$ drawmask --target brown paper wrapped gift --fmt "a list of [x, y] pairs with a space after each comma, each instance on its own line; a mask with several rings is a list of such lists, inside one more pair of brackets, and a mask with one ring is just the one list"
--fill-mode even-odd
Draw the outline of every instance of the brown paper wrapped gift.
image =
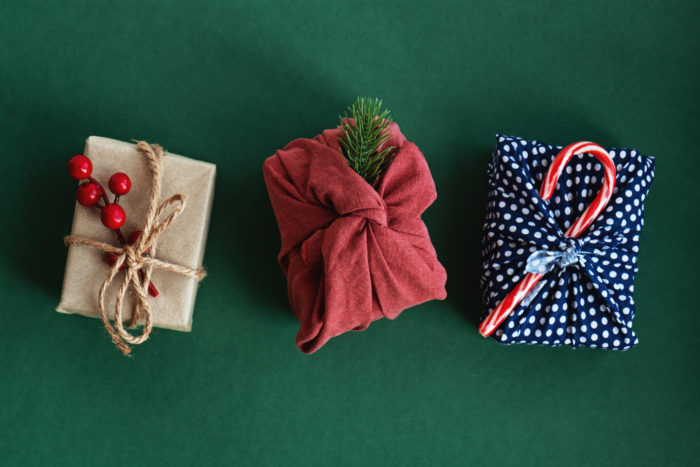
[[[161, 261], [198, 270], [202, 263], [213, 196], [215, 165], [167, 153], [162, 156], [160, 202], [179, 192], [187, 198], [185, 208], [163, 232], [158, 238], [155, 258]], [[87, 139], [84, 153], [93, 163], [92, 176], [105, 186], [112, 173], [125, 172], [132, 180], [132, 189], [119, 202], [126, 212], [126, 222], [121, 230], [127, 235], [132, 231], [142, 229], [146, 219], [153, 182], [153, 175], [147, 160], [135, 145], [106, 138], [92, 136]], [[104, 261], [105, 251], [79, 244], [69, 244], [62, 294], [57, 312], [74, 313], [92, 317], [101, 317], [98, 308], [98, 293], [110, 271], [110, 266]], [[152, 267], [151, 282], [158, 287], [158, 297], [148, 297], [152, 326], [190, 332], [198, 279], [156, 267]], [[71, 237], [80, 237], [119, 246], [115, 234], [101, 223], [99, 209], [76, 205]], [[104, 309], [109, 318], [113, 320], [116, 297], [124, 272], [119, 272], [105, 291]], [[124, 297], [123, 316], [128, 319], [136, 303], [135, 294], [127, 292]]]

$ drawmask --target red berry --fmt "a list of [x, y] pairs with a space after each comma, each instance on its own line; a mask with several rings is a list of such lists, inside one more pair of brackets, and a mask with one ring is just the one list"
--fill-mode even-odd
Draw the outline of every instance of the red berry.
[[[113, 266], [116, 262], [118, 257], [116, 253], [109, 252], [105, 254], [105, 261], [106, 261], [108, 265]], [[125, 262], [120, 266], [119, 271], [123, 270], [126, 266]]]
[[100, 187], [96, 184], [92, 182], [87, 182], [79, 185], [76, 191], [76, 198], [79, 204], [87, 207], [91, 207], [96, 205], [99, 201], [102, 193]]
[[113, 193], [118, 196], [124, 195], [128, 193], [131, 187], [131, 179], [125, 174], [120, 172], [112, 175], [109, 180], [108, 184], [109, 190]]
[[72, 157], [69, 161], [67, 166], [69, 175], [74, 178], [78, 180], [86, 179], [91, 175], [92, 171], [92, 164], [89, 158], [83, 155], [77, 155]]
[[126, 219], [126, 215], [122, 207], [116, 204], [109, 204], [101, 209], [101, 219], [103, 224], [108, 228], [112, 230], [118, 229], [124, 224]]
[[142, 230], [135, 230], [133, 231], [132, 231], [128, 238], [128, 243], [132, 245], [134, 245], [138, 240], [143, 232]]

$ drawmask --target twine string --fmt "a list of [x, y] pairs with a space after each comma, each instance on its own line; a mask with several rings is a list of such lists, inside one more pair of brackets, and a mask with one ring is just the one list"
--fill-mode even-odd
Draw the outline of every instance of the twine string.
[[[152, 176], [152, 184], [147, 214], [141, 234], [133, 245], [125, 244], [122, 248], [81, 236], [68, 236], [64, 238], [65, 245], [82, 245], [108, 253], [116, 254], [116, 258], [99, 290], [98, 297], [98, 309], [103, 322], [115, 345], [127, 356], [131, 351], [130, 345], [140, 345], [149, 338], [152, 330], [152, 314], [147, 298], [153, 267], [200, 280], [206, 275], [205, 271], [167, 262], [156, 258], [156, 246], [158, 237], [166, 230], [185, 208], [186, 198], [184, 194], [175, 194], [159, 204], [162, 179], [162, 162], [164, 155], [162, 147], [139, 141], [136, 148], [146, 157]], [[104, 304], [104, 297], [106, 292], [123, 265], [124, 277], [118, 289], [115, 306], [114, 325], [109, 321]], [[125, 329], [122, 316], [124, 299], [129, 288], [134, 294], [137, 301], [125, 326], [131, 327], [136, 325], [143, 316], [144, 326], [140, 335], [134, 335]], [[139, 271], [143, 271], [143, 279], [139, 279]]]

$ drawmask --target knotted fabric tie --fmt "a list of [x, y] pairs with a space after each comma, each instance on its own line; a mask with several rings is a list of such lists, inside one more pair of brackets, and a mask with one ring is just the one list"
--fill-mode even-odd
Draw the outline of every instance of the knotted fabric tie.
[[[136, 148], [146, 157], [152, 176], [152, 187], [146, 219], [141, 234], [133, 245], [126, 244], [119, 247], [80, 236], [67, 236], [64, 240], [66, 245], [76, 244], [86, 246], [117, 255], [116, 259], [110, 268], [109, 272], [98, 293], [98, 307], [101, 318], [115, 345], [126, 355], [132, 352], [129, 344], [136, 345], [145, 342], [149, 337], [152, 330], [152, 318], [147, 296], [153, 267], [159, 268], [199, 280], [206, 275], [205, 271], [163, 261], [155, 258], [157, 239], [185, 208], [185, 194], [175, 194], [159, 204], [162, 179], [162, 164], [164, 153], [162, 147], [139, 141]], [[126, 330], [122, 321], [122, 305], [128, 288], [133, 291], [136, 299], [136, 304], [127, 323], [129, 327], [137, 324], [140, 319], [144, 318], [144, 329], [137, 337]], [[104, 294], [123, 265], [125, 274], [117, 293], [115, 306], [114, 325], [111, 324], [104, 307]], [[169, 208], [172, 208], [164, 219], [159, 220]], [[139, 271], [143, 271], [142, 278], [139, 277]]]
[[566, 249], [558, 251], [552, 251], [543, 249], [535, 251], [528, 257], [525, 269], [526, 273], [534, 273], [545, 274], [553, 269], [557, 266], [564, 268], [579, 261], [581, 252], [580, 251], [581, 246], [579, 241], [570, 238], [569, 245]]
[[[581, 249], [581, 241], [570, 238], [568, 247], [563, 250], [557, 251], [546, 250], [544, 249], [535, 251], [528, 257], [525, 268], [526, 273], [546, 274], [551, 271], [556, 267], [564, 268], [583, 260]], [[521, 300], [522, 305], [528, 306], [541, 290], [544, 287], [545, 283], [541, 281]]]

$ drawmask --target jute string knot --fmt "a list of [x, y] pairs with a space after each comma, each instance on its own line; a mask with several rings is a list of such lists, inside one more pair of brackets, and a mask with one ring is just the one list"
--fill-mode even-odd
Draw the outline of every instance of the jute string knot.
[[[162, 178], [162, 162], [164, 155], [162, 147], [139, 141], [136, 148], [146, 157], [152, 176], [152, 184], [148, 209], [145, 222], [141, 234], [133, 245], [128, 244], [118, 247], [81, 236], [67, 236], [64, 240], [66, 245], [83, 245], [116, 255], [116, 259], [111, 266], [107, 276], [99, 290], [98, 297], [98, 309], [103, 322], [115, 345], [127, 356], [131, 351], [130, 345], [141, 344], [148, 339], [152, 330], [152, 317], [148, 299], [148, 287], [154, 267], [162, 269], [199, 280], [206, 275], [205, 271], [163, 261], [156, 258], [156, 247], [158, 238], [185, 208], [185, 194], [175, 194], [159, 204]], [[124, 265], [124, 276], [117, 292], [113, 325], [105, 312], [104, 297], [107, 289]], [[136, 303], [128, 320], [124, 322], [122, 316], [123, 302], [128, 289], [135, 295]], [[134, 326], [143, 318], [144, 324], [141, 335], [132, 334], [124, 328]], [[171, 210], [164, 218], [163, 215], [167, 210]], [[141, 278], [138, 271], [143, 271]]]
[[141, 263], [138, 258], [138, 256], [136, 252], [131, 245], [125, 245], [123, 248], [126, 260], [125, 261], [127, 268], [131, 269], [135, 269], [140, 268]]

